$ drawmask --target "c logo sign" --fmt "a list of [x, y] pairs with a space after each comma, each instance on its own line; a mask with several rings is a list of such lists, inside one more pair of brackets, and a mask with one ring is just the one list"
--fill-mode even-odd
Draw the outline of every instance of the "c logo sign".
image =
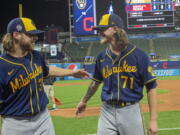
[[93, 23], [94, 19], [93, 21], [93, 17], [87, 17], [83, 19], [83, 29], [86, 31], [92, 31], [93, 27], [92, 24], [89, 28], [87, 25], [88, 20], [89, 22]]

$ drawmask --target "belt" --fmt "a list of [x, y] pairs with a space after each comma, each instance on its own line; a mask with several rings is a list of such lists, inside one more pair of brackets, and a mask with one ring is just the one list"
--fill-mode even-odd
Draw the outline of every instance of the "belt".
[[133, 101], [135, 102], [128, 102], [115, 100], [108, 100], [110, 101], [106, 101], [106, 104], [110, 105], [114, 107], [121, 107], [119, 108], [123, 107], [135, 104], [137, 102]]
[[28, 117], [26, 118], [31, 117], [33, 117], [45, 111], [46, 108], [42, 109], [40, 112], [36, 112], [32, 114], [33, 113], [29, 113], [20, 115], [0, 115], [3, 117], [8, 117], [19, 118], [23, 117], [24, 118]]
[[39, 113], [33, 113], [35, 114], [29, 113], [28, 114], [18, 115], [13, 115], [15, 116], [9, 115], [0, 115], [5, 118], [6, 117], [10, 117], [17, 118], [18, 119], [24, 117], [22, 118], [28, 117], [26, 118], [31, 117], [33, 117], [37, 115]]
[[32, 117], [37, 115], [38, 114], [40, 113], [38, 112], [34, 113], [35, 114], [30, 113], [21, 115], [20, 117]]

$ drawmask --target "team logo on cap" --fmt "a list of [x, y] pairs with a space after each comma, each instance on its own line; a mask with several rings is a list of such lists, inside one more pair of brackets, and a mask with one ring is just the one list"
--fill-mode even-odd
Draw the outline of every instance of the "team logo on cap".
[[76, 0], [76, 4], [79, 9], [84, 9], [86, 7], [87, 1], [85, 0]]
[[20, 31], [18, 32], [22, 31], [22, 25], [18, 24], [16, 27], [17, 31]]

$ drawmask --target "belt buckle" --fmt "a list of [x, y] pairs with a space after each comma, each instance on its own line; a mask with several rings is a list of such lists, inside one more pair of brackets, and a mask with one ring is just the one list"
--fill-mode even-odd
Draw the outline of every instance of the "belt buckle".
[[127, 102], [121, 101], [119, 105], [121, 106], [119, 107], [123, 107], [128, 106], [134, 104], [134, 102]]

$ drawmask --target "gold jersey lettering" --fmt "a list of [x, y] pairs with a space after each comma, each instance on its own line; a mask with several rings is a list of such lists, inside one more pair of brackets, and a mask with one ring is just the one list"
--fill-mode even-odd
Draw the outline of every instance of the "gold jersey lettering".
[[137, 67], [135, 66], [129, 66], [126, 61], [124, 61], [123, 65], [122, 69], [123, 67], [123, 72], [136, 72], [137, 71]]
[[10, 83], [13, 93], [15, 93], [16, 90], [19, 89], [19, 83], [17, 77], [14, 82], [14, 84], [11, 80]]
[[113, 73], [117, 73], [118, 72], [118, 68], [116, 67], [111, 68], [113, 69]]
[[126, 59], [123, 63], [123, 65], [118, 67], [112, 67], [112, 69], [108, 67], [110, 66], [106, 65], [102, 70], [102, 74], [104, 78], [106, 78], [110, 76], [114, 73], [127, 72], [127, 73], [130, 72], [136, 72], [137, 71], [137, 67], [136, 66], [132, 66], [128, 65]]
[[32, 79], [36, 78], [36, 77], [42, 73], [42, 67], [40, 66], [38, 66], [35, 64], [34, 63], [35, 69], [33, 72], [29, 73], [27, 77], [25, 79], [21, 73], [18, 77], [17, 77], [13, 80], [15, 81], [10, 81], [10, 85], [12, 89], [13, 93], [14, 93], [18, 90], [19, 90], [24, 87], [28, 85]]

